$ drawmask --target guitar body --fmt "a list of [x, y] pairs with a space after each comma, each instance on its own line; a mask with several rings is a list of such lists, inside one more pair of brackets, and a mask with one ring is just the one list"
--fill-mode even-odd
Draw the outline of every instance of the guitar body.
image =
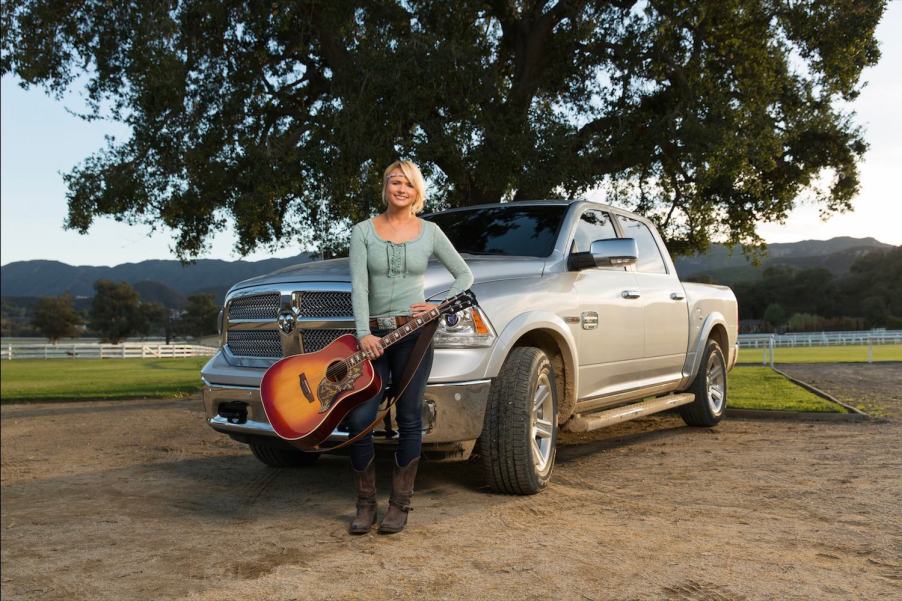
[[277, 435], [299, 447], [311, 449], [325, 441], [349, 412], [378, 393], [383, 386], [369, 359], [349, 368], [341, 362], [359, 351], [356, 338], [351, 334], [344, 334], [318, 352], [299, 354], [284, 358], [272, 365], [263, 376], [260, 387], [261, 399], [267, 418]]

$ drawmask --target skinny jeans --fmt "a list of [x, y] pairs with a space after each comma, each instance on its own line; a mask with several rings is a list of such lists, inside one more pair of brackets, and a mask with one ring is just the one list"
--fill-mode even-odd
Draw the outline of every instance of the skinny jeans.
[[[422, 403], [428, 377], [432, 366], [434, 355], [434, 344], [431, 340], [420, 364], [402, 395], [393, 406], [398, 428], [398, 448], [396, 454], [397, 464], [402, 467], [420, 455], [422, 439]], [[375, 419], [384, 396], [385, 386], [389, 381], [399, 382], [407, 367], [411, 353], [423, 331], [419, 330], [384, 350], [383, 355], [372, 361], [375, 370], [381, 378], [384, 387], [377, 394], [350, 412], [345, 419], [351, 436], [358, 434]], [[350, 446], [350, 454], [353, 468], [359, 471], [364, 470], [374, 455], [373, 434], [369, 433]], [[372, 334], [379, 337], [387, 335], [391, 330], [374, 330]]]

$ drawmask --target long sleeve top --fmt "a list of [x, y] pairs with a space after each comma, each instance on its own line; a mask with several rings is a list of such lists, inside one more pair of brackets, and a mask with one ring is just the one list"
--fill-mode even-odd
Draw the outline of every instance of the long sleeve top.
[[371, 333], [369, 323], [371, 317], [383, 317], [399, 315], [411, 315], [410, 304], [424, 302], [424, 274], [431, 256], [437, 257], [456, 279], [448, 294], [449, 297], [469, 288], [474, 280], [472, 272], [443, 232], [435, 223], [421, 219], [420, 235], [416, 238], [402, 243], [395, 243], [381, 239], [375, 229], [371, 218], [356, 224], [352, 229], [350, 245], [350, 268], [352, 288], [352, 307], [355, 319], [356, 335], [360, 338]]

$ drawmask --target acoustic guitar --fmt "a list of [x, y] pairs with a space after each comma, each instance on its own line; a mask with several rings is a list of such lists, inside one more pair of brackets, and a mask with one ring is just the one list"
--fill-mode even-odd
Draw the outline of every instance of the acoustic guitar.
[[[265, 373], [261, 381], [260, 392], [263, 407], [269, 422], [278, 436], [305, 450], [320, 450], [319, 445], [327, 439], [342, 420], [355, 408], [377, 394], [383, 388], [383, 382], [353, 334], [344, 334], [319, 351], [286, 357], [273, 364]], [[475, 294], [467, 290], [445, 301], [431, 310], [418, 316], [380, 339], [383, 350], [439, 318], [464, 310], [476, 304]]]

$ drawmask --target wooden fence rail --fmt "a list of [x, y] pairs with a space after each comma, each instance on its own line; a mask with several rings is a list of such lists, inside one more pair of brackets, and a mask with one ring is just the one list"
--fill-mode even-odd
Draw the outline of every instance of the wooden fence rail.
[[131, 343], [115, 344], [70, 343], [66, 344], [4, 344], [0, 350], [0, 358], [5, 360], [20, 359], [82, 359], [145, 358], [172, 358], [206, 356], [211, 356], [217, 352], [218, 348], [188, 344], [175, 344], [177, 345]]

